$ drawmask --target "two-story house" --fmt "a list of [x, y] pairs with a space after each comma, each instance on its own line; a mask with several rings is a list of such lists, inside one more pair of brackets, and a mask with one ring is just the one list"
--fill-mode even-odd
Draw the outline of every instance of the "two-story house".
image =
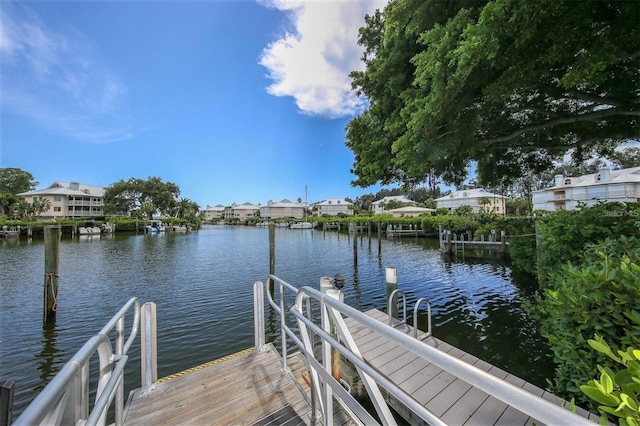
[[640, 202], [640, 166], [626, 169], [614, 170], [605, 167], [597, 173], [584, 175], [577, 177], [565, 177], [561, 175], [555, 175], [554, 186], [543, 190], [533, 191], [533, 206], [534, 210], [556, 211], [561, 209], [572, 210], [578, 207], [579, 203], [590, 206], [600, 202], [618, 201], [623, 202]]
[[16, 194], [31, 204], [36, 201], [48, 201], [50, 204], [50, 209], [37, 217], [44, 219], [82, 217], [87, 218], [100, 216], [104, 216], [104, 188], [99, 186], [88, 185], [77, 182], [66, 182], [56, 181], [47, 188]]
[[315, 214], [319, 216], [327, 215], [332, 216], [336, 216], [339, 214], [349, 215], [353, 215], [353, 203], [349, 202], [344, 199], [339, 199], [327, 199], [314, 205]]
[[267, 205], [260, 207], [260, 217], [264, 219], [291, 218], [303, 218], [305, 215], [305, 204], [294, 202], [285, 199], [278, 202], [268, 201]]
[[468, 189], [457, 191], [439, 198], [435, 200], [438, 208], [447, 208], [451, 213], [457, 208], [463, 206], [470, 206], [475, 214], [480, 211], [489, 212], [493, 212], [499, 214], [506, 214], [506, 197], [486, 191], [480, 187], [473, 189]]

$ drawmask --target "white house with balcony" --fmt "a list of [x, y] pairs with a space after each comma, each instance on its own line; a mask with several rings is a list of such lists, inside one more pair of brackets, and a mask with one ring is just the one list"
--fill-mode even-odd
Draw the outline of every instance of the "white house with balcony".
[[204, 216], [206, 220], [211, 220], [217, 218], [224, 218], [225, 208], [223, 205], [219, 204], [215, 206], [207, 205], [205, 210], [204, 208]]
[[66, 182], [56, 181], [47, 188], [16, 194], [32, 205], [35, 202], [48, 201], [51, 206], [49, 210], [39, 215], [38, 218], [44, 219], [67, 218], [72, 218], [76, 217], [85, 218], [104, 216], [104, 187], [82, 184], [78, 182]]
[[438, 208], [447, 208], [451, 213], [457, 208], [463, 206], [470, 206], [474, 213], [482, 211], [489, 212], [493, 212], [497, 214], [505, 214], [506, 210], [505, 197], [500, 195], [489, 192], [481, 188], [468, 189], [457, 191], [439, 198], [435, 200]]
[[336, 216], [339, 214], [349, 215], [353, 215], [353, 203], [349, 202], [344, 199], [335, 198], [333, 199], [327, 199], [314, 205], [315, 212], [319, 216], [327, 215], [332, 216]]
[[417, 206], [416, 202], [407, 198], [403, 195], [398, 196], [387, 196], [383, 198], [372, 203], [372, 208], [375, 214], [381, 214], [388, 210], [388, 206], [390, 203], [396, 205], [394, 206], [401, 205], [406, 206], [408, 205], [413, 206]]
[[305, 214], [306, 203], [301, 203], [293, 202], [287, 199], [276, 202], [269, 200], [265, 206], [261, 206], [260, 211], [260, 217], [264, 219], [289, 218], [303, 218]]
[[556, 175], [553, 187], [533, 192], [533, 210], [540, 210], [555, 211], [563, 209], [568, 210], [573, 210], [577, 208], [579, 203], [590, 206], [600, 202], [640, 202], [640, 166], [626, 169], [614, 170], [605, 167], [597, 173], [574, 177], [565, 177], [561, 175]]
[[225, 208], [224, 215], [225, 219], [236, 218], [242, 220], [253, 217], [257, 217], [259, 213], [261, 208], [260, 204], [256, 205], [252, 204], [248, 202], [242, 204], [238, 204], [234, 203], [230, 206]]

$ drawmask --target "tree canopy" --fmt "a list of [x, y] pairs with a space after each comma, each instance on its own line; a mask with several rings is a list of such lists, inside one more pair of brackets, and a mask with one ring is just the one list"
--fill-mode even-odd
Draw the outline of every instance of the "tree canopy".
[[369, 108], [347, 124], [347, 146], [356, 154], [352, 171], [358, 178], [351, 183], [364, 187], [378, 183], [418, 184], [439, 175], [448, 183], [460, 183], [466, 176], [468, 165], [476, 161], [479, 183], [505, 184], [526, 173], [545, 170], [569, 152], [577, 162], [594, 154], [607, 155], [622, 142], [640, 138], [640, 2], [605, 0], [540, 0], [533, 2], [517, 0], [460, 0], [455, 2], [439, 0], [391, 0], [383, 10], [365, 18], [365, 27], [361, 28], [359, 42], [364, 48], [365, 70], [351, 72], [353, 90], [369, 99]]
[[127, 181], [121, 180], [111, 185], [106, 188], [104, 197], [105, 207], [105, 213], [113, 214], [138, 211], [144, 214], [148, 219], [152, 219], [153, 215], [157, 212], [165, 214], [170, 214], [175, 206], [177, 198], [180, 194], [180, 189], [176, 184], [169, 182], [163, 182], [159, 177], [150, 177], [145, 180], [137, 178], [131, 178]]

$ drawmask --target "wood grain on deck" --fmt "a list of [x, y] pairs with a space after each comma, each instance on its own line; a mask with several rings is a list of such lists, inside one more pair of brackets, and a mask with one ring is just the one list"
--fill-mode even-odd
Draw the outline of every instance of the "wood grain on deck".
[[156, 384], [152, 391], [142, 394], [140, 389], [135, 390], [129, 398], [125, 421], [125, 425], [182, 424], [250, 425], [289, 405], [306, 424], [310, 424], [310, 407], [300, 386], [291, 374], [283, 374], [281, 360], [273, 348], [269, 345], [269, 350], [261, 353], [255, 350]]

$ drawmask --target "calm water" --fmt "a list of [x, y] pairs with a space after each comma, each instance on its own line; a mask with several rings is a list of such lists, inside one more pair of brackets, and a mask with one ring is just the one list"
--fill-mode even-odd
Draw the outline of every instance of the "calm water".
[[[253, 342], [252, 287], [256, 280], [266, 281], [269, 265], [267, 228], [210, 226], [190, 234], [128, 235], [97, 238], [63, 239], [60, 250], [60, 279], [59, 304], [55, 323], [43, 327], [42, 316], [44, 249], [43, 240], [0, 241], [0, 378], [16, 381], [14, 416], [18, 415], [33, 397], [92, 334], [96, 334], [130, 297], [156, 302], [158, 314], [158, 376], [162, 377], [252, 346]], [[276, 275], [296, 286], [309, 285], [318, 288], [319, 278], [342, 273], [346, 276], [345, 302], [361, 310], [376, 308], [386, 311], [385, 267], [397, 267], [399, 287], [406, 293], [410, 308], [419, 297], [428, 297], [433, 309], [434, 335], [489, 362], [540, 386], [551, 376], [552, 365], [535, 327], [521, 307], [521, 301], [532, 296], [533, 283], [513, 283], [510, 267], [494, 262], [445, 262], [436, 248], [438, 242], [426, 239], [383, 240], [379, 252], [377, 238], [358, 237], [358, 264], [354, 266], [352, 240], [345, 234], [321, 231], [276, 229]], [[139, 386], [138, 347], [129, 351], [136, 363], [127, 371], [127, 384], [130, 388]]]

